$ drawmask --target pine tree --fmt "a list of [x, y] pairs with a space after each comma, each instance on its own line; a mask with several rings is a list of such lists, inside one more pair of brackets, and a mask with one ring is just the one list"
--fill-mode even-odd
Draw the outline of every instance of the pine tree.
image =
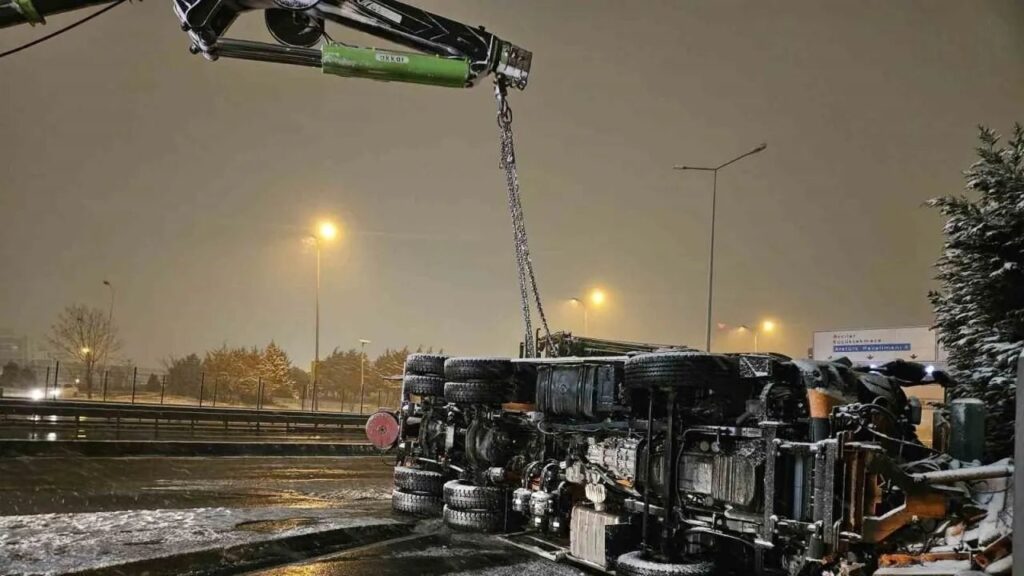
[[941, 290], [929, 295], [935, 310], [941, 343], [948, 349], [951, 372], [958, 383], [949, 393], [953, 398], [974, 397], [983, 399], [988, 406], [986, 458], [997, 459], [1011, 455], [1014, 441], [1014, 405], [1017, 360], [1024, 349], [1024, 128], [1019, 123], [1005, 146], [999, 145], [999, 136], [986, 127], [980, 130], [979, 159], [964, 173], [969, 196], [959, 195], [932, 199], [928, 205], [939, 209], [946, 218], [944, 252], [937, 265]]
[[286, 353], [272, 340], [263, 351], [260, 370], [265, 388], [271, 397], [292, 397], [294, 390], [291, 372], [291, 363]]

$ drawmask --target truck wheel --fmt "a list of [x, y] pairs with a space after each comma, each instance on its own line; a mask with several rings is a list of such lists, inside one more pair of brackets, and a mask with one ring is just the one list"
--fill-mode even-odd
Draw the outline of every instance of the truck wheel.
[[462, 381], [473, 380], [494, 381], [498, 380], [507, 381], [513, 376], [514, 367], [510, 359], [506, 358], [482, 357], [453, 357], [444, 362], [444, 375], [448, 381]]
[[442, 377], [431, 375], [406, 374], [403, 379], [404, 388], [407, 393], [414, 394], [420, 396], [441, 396], [444, 392], [444, 381]]
[[465, 511], [472, 510], [499, 511], [504, 508], [504, 491], [498, 488], [472, 485], [459, 480], [451, 480], [443, 485], [443, 499], [446, 506], [454, 510]]
[[394, 468], [394, 484], [396, 489], [410, 493], [416, 493], [434, 495], [438, 495], [442, 494], [444, 482], [444, 476], [439, 472], [402, 466]]
[[445, 524], [455, 530], [481, 532], [496, 532], [502, 529], [503, 525], [502, 513], [497, 511], [477, 510], [455, 510], [446, 505], [443, 509], [443, 516]]
[[646, 558], [642, 551], [635, 551], [623, 555], [618, 558], [615, 571], [618, 576], [711, 576], [715, 573], [713, 561], [701, 561], [685, 563], [665, 563]]
[[436, 516], [441, 512], [443, 504], [442, 500], [436, 495], [410, 493], [395, 489], [392, 493], [392, 508], [397, 512], [419, 516]]
[[625, 382], [628, 387], [637, 388], [670, 386], [691, 388], [700, 387], [709, 387], [735, 382], [739, 377], [739, 365], [735, 359], [721, 355], [689, 351], [640, 354], [629, 358], [625, 363]]
[[444, 398], [449, 402], [465, 404], [499, 404], [505, 401], [510, 391], [512, 385], [508, 382], [477, 381], [475, 382], [447, 382], [444, 386]]
[[448, 357], [443, 355], [417, 353], [407, 356], [405, 364], [405, 374], [430, 375], [444, 377], [444, 365]]

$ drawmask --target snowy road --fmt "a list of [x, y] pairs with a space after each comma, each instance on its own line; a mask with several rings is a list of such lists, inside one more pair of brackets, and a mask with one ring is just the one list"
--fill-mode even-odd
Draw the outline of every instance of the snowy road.
[[65, 513], [144, 509], [268, 507], [318, 508], [344, 507], [349, 512], [379, 513], [389, 509], [392, 470], [389, 462], [376, 457], [336, 458], [332, 457], [285, 458], [275, 457], [159, 458], [13, 458], [0, 460], [0, 516], [48, 513]]
[[[397, 517], [390, 511], [391, 463], [376, 457], [327, 458], [238, 458], [17, 458], [0, 460], [0, 575], [59, 574], [84, 570], [103, 570], [120, 565], [119, 573], [180, 573], [189, 570], [214, 570], [219, 574], [244, 573], [260, 566], [278, 566], [250, 573], [266, 576], [456, 574], [538, 575], [575, 576], [583, 573], [574, 568], [551, 563], [488, 537], [449, 533], [437, 519], [420, 522], [413, 538], [408, 538], [407, 518]], [[263, 545], [270, 542], [299, 541], [305, 549], [287, 548], [268, 561]], [[325, 551], [336, 550], [339, 540], [357, 548], [323, 556]], [[364, 544], [397, 537], [398, 541], [375, 546]], [[323, 542], [303, 540], [323, 537]]]
[[584, 570], [569, 564], [553, 563], [508, 545], [493, 537], [470, 534], [452, 533], [445, 529], [439, 520], [423, 521], [416, 530], [419, 534], [384, 545], [372, 545], [282, 567], [251, 572], [250, 576], [429, 576], [448, 574], [460, 576], [582, 576], [598, 572]]

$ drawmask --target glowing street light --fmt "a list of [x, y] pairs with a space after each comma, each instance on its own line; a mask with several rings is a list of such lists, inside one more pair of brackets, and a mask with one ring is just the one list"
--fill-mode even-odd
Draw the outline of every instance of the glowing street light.
[[331, 240], [335, 238], [338, 231], [336, 225], [329, 221], [322, 221], [318, 227], [318, 238], [324, 240]]
[[[584, 299], [577, 297], [573, 297], [568, 300], [575, 306], [582, 308], [583, 312], [584, 326], [583, 335], [587, 336], [589, 332], [589, 325], [588, 315], [589, 307]], [[606, 295], [601, 289], [593, 289], [589, 296], [589, 301], [592, 306], [600, 306], [606, 301]]]
[[87, 356], [92, 352], [91, 348], [85, 346], [80, 349], [80, 351], [83, 356]]
[[315, 248], [316, 257], [315, 262], [316, 277], [315, 288], [315, 349], [314, 362], [312, 368], [312, 388], [311, 411], [315, 411], [317, 407], [316, 396], [318, 380], [320, 322], [319, 305], [320, 281], [321, 274], [320, 272], [321, 242], [333, 240], [338, 234], [337, 226], [329, 220], [323, 220], [317, 226], [316, 233], [309, 236]]
[[738, 332], [751, 332], [753, 336], [754, 353], [759, 352], [758, 347], [759, 335], [763, 333], [768, 334], [774, 332], [777, 327], [776, 321], [768, 320], [764, 320], [759, 324], [752, 328], [750, 325], [744, 324], [735, 327], [722, 323], [718, 323], [717, 326], [720, 330], [725, 330], [734, 329]]

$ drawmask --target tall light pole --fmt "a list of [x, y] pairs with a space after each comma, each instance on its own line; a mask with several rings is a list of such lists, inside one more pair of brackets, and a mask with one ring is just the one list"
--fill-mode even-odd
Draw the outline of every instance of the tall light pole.
[[113, 286], [110, 280], [103, 280], [103, 284], [109, 288], [110, 296], [110, 302], [108, 312], [108, 327], [112, 325], [112, 318], [114, 306], [115, 291]]
[[115, 291], [112, 284], [109, 280], [104, 279], [102, 284], [108, 287], [110, 294], [110, 302], [108, 312], [107, 341], [103, 351], [103, 357], [102, 360], [106, 366], [107, 357], [113, 345], [113, 338], [114, 340], [112, 319], [114, 307]]
[[311, 411], [317, 411], [317, 405], [316, 396], [318, 380], [319, 354], [320, 324], [320, 308], [319, 304], [321, 268], [320, 264], [321, 256], [321, 242], [333, 239], [337, 234], [337, 227], [329, 221], [322, 221], [318, 227], [316, 233], [309, 236], [315, 248], [315, 351], [312, 369], [312, 388]]
[[588, 308], [585, 302], [581, 299], [577, 297], [573, 297], [569, 299], [574, 305], [582, 308], [583, 314], [583, 335], [587, 336], [589, 332], [588, 319]]
[[359, 341], [361, 346], [360, 369], [361, 367], [360, 376], [360, 404], [359, 413], [363, 414], [365, 383], [365, 345], [371, 343], [371, 341], [366, 339], [360, 339]]
[[[583, 335], [586, 336], [589, 334], [589, 322], [588, 318], [589, 314], [589, 307], [586, 301], [582, 298], [577, 297], [573, 297], [568, 300], [574, 305], [581, 307], [583, 311], [584, 327]], [[600, 289], [596, 288], [590, 291], [589, 297], [590, 305], [599, 306], [603, 304], [605, 300], [605, 293]]]
[[710, 247], [707, 314], [706, 331], [706, 351], [711, 352], [711, 333], [712, 317], [714, 270], [715, 240], [716, 208], [717, 200], [717, 179], [718, 171], [744, 158], [765, 150], [767, 143], [762, 143], [755, 148], [724, 163], [714, 167], [687, 166], [681, 165], [674, 166], [674, 170], [687, 170], [708, 171], [713, 173], [713, 192], [711, 218]]

